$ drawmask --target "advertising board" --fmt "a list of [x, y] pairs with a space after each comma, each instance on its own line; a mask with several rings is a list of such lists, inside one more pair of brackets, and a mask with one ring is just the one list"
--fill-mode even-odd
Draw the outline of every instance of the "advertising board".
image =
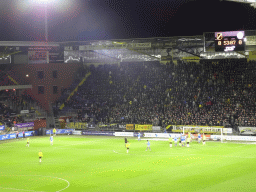
[[[56, 132], [56, 134], [73, 134], [71, 133], [75, 130], [73, 129], [57, 129]], [[46, 135], [53, 134], [53, 129], [49, 130], [46, 130]]]
[[[13, 133], [12, 134], [0, 135], [0, 140], [13, 139], [17, 138], [16, 137], [16, 135], [17, 134]], [[27, 131], [29, 132], [25, 132], [25, 136], [27, 137], [30, 136], [34, 136], [35, 134], [35, 132], [33, 131]], [[19, 139], [20, 138], [23, 138], [23, 136], [22, 132], [18, 134]]]
[[115, 132], [115, 136], [120, 136], [133, 137], [134, 135], [134, 133], [132, 132]]
[[34, 122], [27, 122], [29, 123], [25, 123], [15, 124], [16, 127], [21, 128], [34, 127]]
[[110, 136], [114, 136], [115, 133], [114, 132], [104, 131], [84, 131], [86, 130], [82, 131], [82, 135], [97, 135]]
[[3, 125], [0, 126], [0, 131], [4, 130], [5, 128], [5, 126]]

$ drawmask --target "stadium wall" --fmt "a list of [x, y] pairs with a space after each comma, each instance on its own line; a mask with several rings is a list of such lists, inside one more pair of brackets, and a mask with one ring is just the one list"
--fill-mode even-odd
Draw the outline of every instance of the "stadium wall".
[[[49, 110], [49, 104], [56, 101], [61, 95], [61, 90], [69, 87], [72, 83], [75, 76], [76, 71], [83, 65], [79, 63], [72, 64], [74, 63], [50, 63], [48, 64], [29, 64], [13, 65], [11, 73], [13, 74], [13, 78], [18, 77], [24, 78], [28, 83], [32, 85], [32, 89], [27, 89], [26, 92], [33, 98], [38, 101], [45, 110]], [[39, 95], [38, 86], [44, 86], [44, 93]], [[43, 71], [43, 77], [41, 80], [38, 76], [38, 71]], [[58, 90], [57, 94], [53, 94], [53, 86], [57, 86]], [[57, 78], [53, 78], [53, 71], [57, 71]], [[25, 76], [28, 75], [28, 77]]]

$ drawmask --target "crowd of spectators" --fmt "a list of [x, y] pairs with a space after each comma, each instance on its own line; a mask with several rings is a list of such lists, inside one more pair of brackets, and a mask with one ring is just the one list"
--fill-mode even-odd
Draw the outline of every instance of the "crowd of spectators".
[[[31, 115], [32, 117], [35, 112], [31, 106], [36, 106], [33, 103], [37, 102], [32, 98], [29, 95], [25, 94], [18, 95], [16, 91], [18, 90], [11, 90], [5, 91], [7, 90], [3, 90], [1, 91], [0, 92], [0, 126], [4, 125], [5, 127], [5, 131], [12, 130], [13, 127], [15, 127], [15, 124], [22, 123], [24, 123], [28, 121], [29, 118], [31, 122]], [[22, 110], [26, 110], [27, 112], [23, 114], [21, 112]]]
[[206, 61], [200, 61], [200, 63], [178, 61], [178, 64], [170, 63], [164, 65], [157, 62], [123, 63], [119, 65], [100, 65], [96, 67], [92, 65], [86, 70], [92, 73], [85, 82], [69, 100], [66, 99], [58, 101], [65, 104], [64, 111], [72, 108], [78, 110], [78, 115], [75, 121], [90, 121], [108, 123], [127, 123], [150, 124], [164, 126], [171, 124], [176, 125], [202, 125], [231, 127], [240, 126], [256, 126], [255, 111], [255, 91], [254, 78], [256, 74], [255, 62], [248, 62], [244, 60], [232, 60], [224, 60], [220, 62]]

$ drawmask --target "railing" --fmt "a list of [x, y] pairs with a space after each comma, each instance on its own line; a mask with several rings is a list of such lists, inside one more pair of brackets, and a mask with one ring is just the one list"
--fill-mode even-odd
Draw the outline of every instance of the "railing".
[[10, 85], [8, 86], [0, 86], [0, 90], [4, 90], [17, 89], [32, 89], [32, 85]]

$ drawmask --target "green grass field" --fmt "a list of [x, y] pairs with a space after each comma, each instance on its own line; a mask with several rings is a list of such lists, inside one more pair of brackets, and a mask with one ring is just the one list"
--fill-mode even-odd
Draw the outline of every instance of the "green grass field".
[[[23, 191], [62, 191], [66, 192], [97, 191], [118, 191], [122, 192], [147, 191], [228, 191], [233, 192], [256, 191], [256, 145], [252, 144], [209, 142], [204, 146], [194, 141], [190, 144], [190, 148], [184, 147], [176, 147], [170, 148], [168, 141], [162, 141], [150, 140], [152, 151], [146, 151], [146, 140], [137, 141], [136, 138], [128, 138], [131, 145], [129, 153], [127, 155], [123, 137], [86, 136], [58, 136], [54, 138], [54, 146], [50, 145], [49, 137], [30, 137], [30, 148], [26, 147], [26, 140], [24, 139], [0, 142], [0, 192]], [[39, 162], [38, 153], [40, 149], [44, 154], [41, 165]]]

